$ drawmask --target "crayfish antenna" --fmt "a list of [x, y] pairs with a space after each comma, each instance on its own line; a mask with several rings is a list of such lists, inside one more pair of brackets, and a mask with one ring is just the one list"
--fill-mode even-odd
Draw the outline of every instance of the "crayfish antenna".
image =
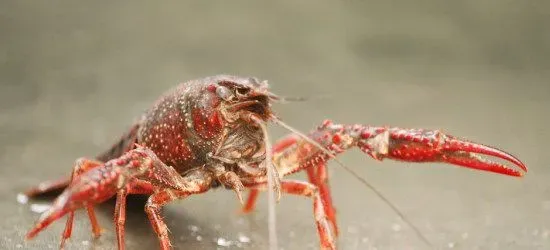
[[302, 138], [332, 158], [339, 165], [348, 172], [365, 186], [369, 189], [385, 203], [405, 222], [426, 245], [433, 249], [434, 247], [432, 243], [425, 236], [404, 214], [404, 213], [399, 210], [397, 206], [390, 201], [385, 195], [357, 173], [337, 159], [334, 153], [330, 151], [308, 136], [303, 133], [280, 120], [279, 118], [272, 115], [271, 117], [272, 121], [286, 129]]
[[268, 92], [267, 95], [272, 102], [276, 103], [285, 104], [299, 102], [306, 102], [312, 100], [320, 100], [327, 99], [331, 98], [329, 96], [319, 95], [311, 96], [307, 97], [301, 96], [280, 96], [275, 94], [271, 92]]
[[275, 102], [278, 103], [282, 103], [284, 104], [294, 102], [300, 102], [307, 101], [308, 99], [304, 97], [293, 97], [283, 96], [279, 96], [273, 93], [269, 92], [267, 94], [270, 100]]
[[281, 196], [280, 178], [278, 172], [273, 163], [272, 152], [272, 148], [266, 125], [261, 119], [252, 116], [252, 120], [257, 123], [260, 127], [262, 131], [264, 137], [266, 156], [265, 162], [265, 166], [267, 169], [268, 195], [268, 220], [269, 232], [270, 250], [278, 250], [277, 236], [276, 231], [276, 220], [275, 207], [276, 201], [278, 202]]

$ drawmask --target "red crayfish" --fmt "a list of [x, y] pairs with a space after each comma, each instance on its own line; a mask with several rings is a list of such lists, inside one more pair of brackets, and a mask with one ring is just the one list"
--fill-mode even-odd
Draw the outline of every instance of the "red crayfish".
[[[119, 250], [124, 248], [125, 201], [128, 194], [143, 194], [150, 195], [145, 206], [145, 211], [159, 240], [161, 249], [169, 249], [171, 245], [167, 226], [161, 217], [161, 208], [172, 201], [208, 191], [212, 188], [222, 186], [235, 191], [243, 205], [243, 211], [248, 212], [253, 209], [259, 191], [264, 190], [270, 191], [272, 201], [284, 193], [312, 198], [314, 217], [322, 249], [336, 249], [335, 239], [338, 234], [335, 213], [327, 183], [326, 163], [336, 155], [354, 147], [378, 160], [386, 158], [410, 162], [440, 162], [513, 176], [523, 176], [522, 171], [483, 158], [479, 155], [494, 156], [508, 161], [527, 172], [526, 166], [515, 157], [498, 149], [451, 136], [438, 131], [430, 130], [337, 124], [327, 120], [306, 136], [285, 124], [272, 112], [272, 103], [285, 100], [270, 92], [266, 81], [260, 81], [256, 78], [219, 75], [182, 83], [164, 95], [108, 150], [94, 159], [82, 158], [76, 161], [71, 177], [40, 184], [25, 193], [30, 197], [53, 190], [64, 188], [49, 210], [42, 214], [34, 227], [27, 234], [28, 239], [32, 238], [54, 221], [68, 214], [65, 230], [62, 235], [61, 248], [71, 234], [75, 209], [86, 208], [91, 223], [93, 234], [98, 237], [101, 231], [94, 212], [94, 205], [116, 196], [116, 203], [114, 219]], [[293, 132], [271, 146], [266, 127], [270, 121], [289, 129]], [[309, 182], [281, 178], [302, 170], [307, 170]], [[244, 190], [252, 190], [246, 202], [241, 196]]]

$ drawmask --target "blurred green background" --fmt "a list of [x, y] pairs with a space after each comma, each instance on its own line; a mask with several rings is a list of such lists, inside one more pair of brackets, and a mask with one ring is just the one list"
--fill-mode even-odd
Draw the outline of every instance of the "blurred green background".
[[[70, 173], [75, 158], [94, 155], [112, 144], [142, 111], [167, 89], [182, 81], [222, 73], [251, 76], [269, 80], [274, 92], [282, 95], [311, 97], [310, 101], [276, 106], [278, 114], [288, 123], [306, 132], [328, 117], [338, 122], [439, 129], [483, 143], [497, 146], [518, 156], [531, 168], [525, 178], [519, 179], [462, 169], [440, 164], [410, 164], [387, 161], [379, 163], [356, 151], [342, 155], [341, 160], [385, 193], [430, 240], [439, 249], [550, 249], [550, 172], [548, 162], [550, 87], [550, 2], [497, 0], [477, 1], [374, 1], [362, 0], [316, 1], [0, 1], [0, 245], [2, 249], [40, 249], [57, 248], [64, 220], [58, 221], [32, 241], [24, 242], [22, 237], [39, 215], [31, 211], [32, 204], [47, 204], [51, 199], [31, 200], [26, 205], [16, 202], [16, 194], [30, 185]], [[232, 192], [217, 190], [168, 205], [164, 211], [175, 249], [266, 249], [268, 240], [265, 196], [254, 214], [245, 217], [237, 213], [238, 203]], [[331, 163], [330, 174], [341, 233], [339, 249], [428, 249], [410, 228], [376, 196], [336, 165]], [[279, 243], [283, 249], [315, 249], [319, 246], [309, 199], [285, 195], [277, 207]], [[114, 249], [116, 241], [111, 220], [114, 203], [109, 202], [97, 209], [105, 232], [99, 240], [92, 240], [87, 218], [79, 212], [68, 249]], [[158, 243], [143, 211], [143, 199], [130, 200], [127, 224], [127, 249], [157, 249]], [[273, 138], [287, 133], [280, 128], [272, 127]], [[230, 246], [219, 246], [220, 238], [230, 242]]]

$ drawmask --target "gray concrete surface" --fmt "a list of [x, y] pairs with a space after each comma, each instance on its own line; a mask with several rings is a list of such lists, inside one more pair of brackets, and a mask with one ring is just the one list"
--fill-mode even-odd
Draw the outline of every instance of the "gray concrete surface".
[[[441, 164], [378, 163], [354, 150], [339, 158], [381, 190], [402, 210], [439, 249], [550, 249], [550, 169], [548, 165], [548, 112], [550, 105], [550, 7], [547, 1], [347, 1], [282, 1], [261, 3], [249, 1], [168, 2], [140, 1], [0, 1], [0, 249], [56, 249], [64, 222], [58, 221], [32, 241], [25, 242], [22, 237], [39, 215], [31, 211], [32, 204], [47, 204], [51, 197], [18, 204], [16, 195], [30, 185], [68, 173], [75, 159], [82, 156], [92, 156], [111, 144], [141, 112], [163, 91], [181, 81], [221, 73], [248, 75], [269, 79], [274, 91], [283, 95], [315, 97], [308, 102], [277, 105], [278, 113], [289, 123], [306, 132], [328, 117], [338, 122], [433, 128], [503, 148], [525, 161], [530, 170], [525, 178], [519, 179], [461, 169]], [[164, 211], [175, 249], [265, 249], [268, 243], [265, 196], [254, 214], [247, 216], [237, 214], [238, 203], [233, 193], [220, 190], [169, 205]], [[342, 234], [338, 242], [340, 249], [428, 249], [415, 234], [377, 197], [333, 163], [329, 169]], [[286, 195], [277, 207], [279, 242], [283, 249], [316, 249], [318, 243], [309, 200]], [[74, 234], [68, 245], [68, 249], [114, 249], [115, 241], [111, 218], [114, 204], [110, 201], [97, 209], [105, 233], [98, 241], [91, 240], [89, 224], [83, 213], [78, 213]], [[143, 212], [143, 198], [129, 201], [127, 229], [127, 249], [156, 249], [157, 241]], [[250, 238], [250, 242], [224, 247], [216, 243], [218, 237], [236, 242], [241, 234]], [[283, 135], [284, 130], [272, 127], [274, 137]]]

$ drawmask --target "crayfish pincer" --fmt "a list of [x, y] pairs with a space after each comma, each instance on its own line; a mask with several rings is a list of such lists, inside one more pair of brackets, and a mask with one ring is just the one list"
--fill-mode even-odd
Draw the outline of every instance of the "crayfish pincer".
[[[80, 158], [76, 162], [70, 175], [60, 180], [45, 182], [27, 191], [27, 196], [34, 196], [57, 189], [64, 189], [48, 211], [43, 213], [26, 237], [32, 238], [54, 221], [67, 215], [66, 227], [62, 234], [61, 247], [71, 234], [75, 210], [85, 207], [91, 222], [93, 234], [98, 237], [101, 231], [94, 212], [94, 205], [116, 196], [115, 225], [119, 250], [124, 248], [124, 229], [126, 196], [130, 194], [142, 194], [149, 195], [145, 211], [158, 238], [161, 249], [169, 249], [171, 245], [167, 226], [161, 216], [161, 208], [172, 201], [203, 193], [215, 187], [223, 186], [234, 191], [243, 204], [243, 212], [253, 210], [259, 190], [268, 190], [275, 200], [282, 194], [291, 194], [308, 197], [312, 200], [314, 217], [322, 249], [335, 249], [338, 230], [335, 211], [327, 182], [326, 163], [337, 155], [351, 148], [356, 148], [377, 160], [390, 159], [409, 162], [438, 162], [519, 177], [527, 170], [526, 166], [514, 156], [498, 149], [462, 139], [433, 130], [409, 129], [352, 124], [337, 124], [327, 120], [305, 135], [284, 123], [272, 111], [272, 104], [286, 100], [270, 92], [267, 81], [261, 81], [256, 78], [225, 75], [219, 75], [181, 83], [158, 99], [151, 108], [144, 113], [113, 146], [93, 159]], [[266, 126], [271, 122], [291, 130], [290, 134], [271, 145]], [[303, 170], [307, 171], [308, 181], [290, 180], [283, 177]], [[485, 159], [482, 155], [504, 159], [519, 168], [512, 167]], [[244, 200], [242, 192], [250, 189], [248, 199]]]

